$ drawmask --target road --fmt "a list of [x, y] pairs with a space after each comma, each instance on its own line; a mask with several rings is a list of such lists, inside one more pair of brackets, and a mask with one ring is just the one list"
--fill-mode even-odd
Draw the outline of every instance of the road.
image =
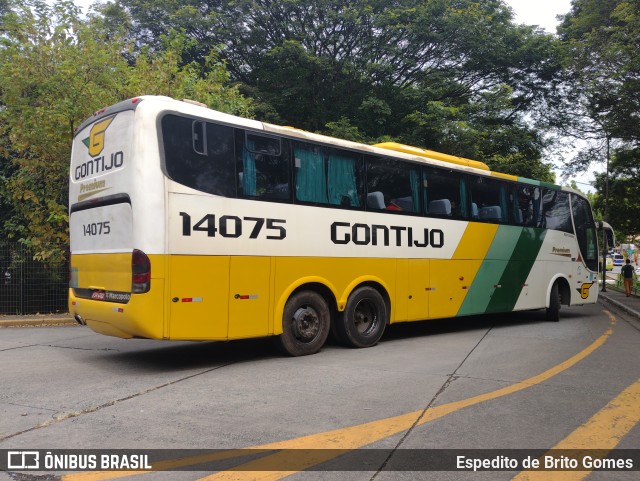
[[[487, 458], [503, 449], [519, 449], [537, 456], [551, 449], [577, 448], [636, 449], [640, 444], [640, 323], [600, 304], [563, 309], [560, 323], [546, 323], [542, 311], [391, 326], [378, 346], [360, 351], [329, 344], [318, 354], [302, 358], [281, 357], [266, 339], [224, 343], [195, 343], [116, 339], [98, 335], [83, 327], [8, 328], [0, 330], [1, 387], [0, 392], [0, 449], [22, 450], [37, 449], [162, 449], [153, 465], [163, 471], [144, 474], [96, 471], [25, 474], [0, 473], [0, 481], [21, 480], [90, 481], [116, 479], [126, 473], [132, 481], [161, 480], [273, 479], [304, 480], [506, 480], [537, 479], [534, 474], [516, 470], [476, 472], [458, 468], [435, 472], [419, 462], [415, 471], [397, 470], [413, 459], [430, 455], [432, 449], [451, 449], [440, 454], [451, 457], [465, 449], [481, 449]], [[235, 449], [239, 448], [294, 449], [290, 451], [267, 453], [257, 467], [245, 466], [250, 471], [217, 471], [219, 465], [199, 467], [179, 449]], [[543, 472], [543, 479], [637, 480], [638, 459], [634, 471], [599, 471]], [[307, 448], [336, 449], [378, 448], [340, 457], [343, 451], [320, 451]], [[248, 458], [233, 458], [226, 467], [248, 463]], [[373, 460], [360, 457], [365, 452], [375, 452]], [[164, 471], [181, 466], [186, 471]]]

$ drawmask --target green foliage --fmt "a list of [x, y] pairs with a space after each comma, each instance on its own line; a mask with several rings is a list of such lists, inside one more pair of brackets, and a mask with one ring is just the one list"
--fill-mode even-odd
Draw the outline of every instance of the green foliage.
[[73, 135], [77, 126], [97, 109], [131, 97], [146, 94], [157, 94], [197, 100], [219, 110], [244, 115], [250, 115], [250, 105], [228, 81], [228, 73], [215, 52], [209, 52], [203, 65], [181, 65], [183, 50], [191, 45], [183, 35], [174, 33], [162, 39], [165, 48], [156, 52], [145, 50], [135, 54], [120, 32], [105, 27], [105, 21], [79, 19], [77, 8], [69, 1], [59, 1], [52, 6], [40, 0], [25, 1], [21, 0], [3, 18], [5, 33], [0, 44], [0, 158], [5, 159], [0, 173], [6, 177], [0, 196], [0, 202], [11, 204], [11, 213], [3, 218], [3, 230], [7, 236], [19, 239], [33, 248], [39, 257], [60, 260], [65, 256], [63, 250], [52, 250], [47, 247], [50, 242], [66, 243], [68, 239], [68, 166]]
[[563, 55], [565, 83], [555, 100], [556, 125], [567, 133], [587, 141], [587, 146], [569, 167], [575, 171], [586, 170], [592, 164], [606, 158], [606, 144], [613, 145], [617, 148], [635, 149], [640, 141], [640, 125], [637, 120], [637, 114], [640, 109], [640, 57], [637, 52], [640, 41], [640, 0], [573, 0], [571, 11], [565, 17], [559, 31], [561, 40], [559, 52]]
[[[161, 35], [179, 26], [198, 43], [186, 51], [185, 63], [202, 57], [198, 50], [221, 44], [220, 54], [227, 62], [233, 80], [242, 82], [242, 91], [256, 100], [256, 116], [262, 119], [314, 131], [374, 142], [388, 138], [457, 155], [463, 155], [492, 163], [512, 173], [536, 175], [549, 181], [551, 169], [540, 161], [543, 147], [542, 134], [530, 127], [524, 117], [548, 89], [558, 65], [552, 61], [553, 39], [530, 28], [513, 26], [511, 14], [502, 1], [448, 0], [317, 0], [304, 2], [299, 0], [226, 0], [183, 1], [121, 0], [133, 19], [133, 35], [139, 42], [159, 48]], [[519, 141], [508, 143], [508, 136], [515, 135]]]
[[[63, 252], [47, 252], [39, 248], [49, 242], [65, 242], [67, 238], [67, 208], [68, 162], [74, 129], [93, 109], [117, 99], [117, 86], [126, 66], [121, 60], [118, 49], [100, 42], [89, 29], [83, 28], [77, 17], [77, 11], [71, 2], [60, 2], [51, 7], [42, 2], [19, 2], [5, 20], [7, 32], [0, 50], [0, 96], [3, 106], [0, 116], [0, 153], [18, 167], [7, 181], [7, 189], [13, 203], [15, 216], [4, 226], [10, 236], [20, 237], [44, 257], [62, 257]], [[105, 69], [103, 65], [112, 65], [112, 69]]]
[[[549, 133], [591, 141], [583, 152], [563, 167], [571, 173], [607, 157], [603, 149], [607, 139], [613, 147], [610, 217], [620, 212], [633, 220], [638, 216], [624, 208], [624, 198], [634, 207], [638, 196], [631, 179], [639, 174], [630, 159], [637, 159], [640, 101], [640, 55], [640, 0], [574, 0], [557, 38], [530, 27], [513, 25], [512, 13], [501, 0], [309, 0], [121, 0], [103, 3], [85, 20], [71, 1], [0, 0], [0, 221], [4, 233], [35, 247], [42, 257], [63, 257], [42, 247], [48, 240], [66, 240], [68, 162], [73, 131], [92, 111], [135, 95], [156, 94], [197, 100], [219, 110], [367, 143], [392, 140], [483, 161], [497, 171], [553, 182], [552, 166], [542, 160], [551, 147]], [[613, 226], [632, 234], [632, 223], [612, 217]], [[596, 209], [601, 211], [603, 184], [599, 179]]]
[[[640, 196], [640, 148], [622, 149], [614, 152], [610, 165], [608, 209], [608, 222], [615, 228], [617, 239], [634, 239], [640, 236], [640, 224], [638, 220], [638, 204]], [[594, 208], [601, 212], [605, 210], [605, 174], [597, 174], [596, 179], [596, 187], [601, 194], [595, 197]]]

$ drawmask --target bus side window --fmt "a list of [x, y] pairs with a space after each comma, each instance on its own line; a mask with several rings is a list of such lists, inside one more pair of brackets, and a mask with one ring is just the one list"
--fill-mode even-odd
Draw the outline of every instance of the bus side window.
[[295, 180], [295, 197], [296, 201], [324, 204], [328, 204], [327, 189], [327, 176], [324, 153], [320, 147], [312, 144], [297, 142], [293, 142], [293, 149]]
[[391, 159], [379, 157], [367, 157], [367, 210], [382, 210], [386, 212], [405, 213], [420, 213], [420, 202], [419, 169], [416, 165]]
[[513, 210], [514, 224], [526, 227], [539, 227], [540, 221], [540, 188], [532, 185], [518, 185], [515, 190], [513, 205]]
[[449, 217], [459, 219], [466, 219], [469, 215], [469, 207], [468, 200], [467, 183], [464, 176], [460, 173], [453, 171], [434, 168], [425, 168], [423, 171], [423, 198], [426, 214], [430, 216]]
[[472, 205], [475, 205], [477, 209], [477, 219], [481, 221], [496, 223], [506, 223], [509, 219], [509, 199], [506, 182], [483, 176], [472, 176], [470, 183], [470, 193]]
[[291, 201], [290, 187], [291, 173], [288, 143], [277, 137], [236, 129], [237, 179], [239, 196], [268, 200], [283, 201]]
[[563, 191], [552, 189], [544, 189], [542, 199], [542, 219], [543, 223], [542, 227], [549, 229], [554, 229], [569, 233], [573, 233], [573, 227], [571, 217], [571, 212], [568, 193]]
[[293, 151], [295, 179], [295, 197], [296, 201], [345, 207], [360, 207], [362, 195], [362, 161], [360, 155], [339, 149], [324, 147], [305, 142], [292, 141]]
[[358, 208], [362, 206], [363, 178], [363, 172], [362, 157], [358, 154], [338, 149], [327, 149], [327, 168], [328, 198], [330, 205], [339, 205], [345, 207], [354, 207]]
[[168, 177], [177, 182], [202, 192], [229, 197], [235, 197], [236, 193], [234, 181], [235, 169], [233, 158], [233, 128], [213, 123], [172, 114], [168, 114], [162, 117], [161, 122], [163, 149], [163, 168]]
[[577, 241], [585, 263], [590, 270], [597, 271], [598, 267], [598, 247], [597, 242], [596, 227], [588, 201], [576, 194], [571, 194], [571, 201]]

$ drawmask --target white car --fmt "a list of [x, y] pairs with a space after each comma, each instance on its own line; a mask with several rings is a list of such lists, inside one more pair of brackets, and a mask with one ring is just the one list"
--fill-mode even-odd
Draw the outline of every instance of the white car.
[[622, 254], [613, 254], [613, 262], [614, 266], [622, 266], [624, 263], [624, 258]]

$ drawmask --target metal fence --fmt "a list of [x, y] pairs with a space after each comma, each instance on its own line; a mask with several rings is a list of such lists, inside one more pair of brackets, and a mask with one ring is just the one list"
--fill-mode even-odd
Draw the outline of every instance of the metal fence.
[[0, 315], [47, 314], [52, 313], [67, 312], [68, 286], [69, 278], [68, 261], [58, 262], [48, 262], [35, 260], [33, 251], [28, 247], [20, 243], [8, 244], [0, 244]]

